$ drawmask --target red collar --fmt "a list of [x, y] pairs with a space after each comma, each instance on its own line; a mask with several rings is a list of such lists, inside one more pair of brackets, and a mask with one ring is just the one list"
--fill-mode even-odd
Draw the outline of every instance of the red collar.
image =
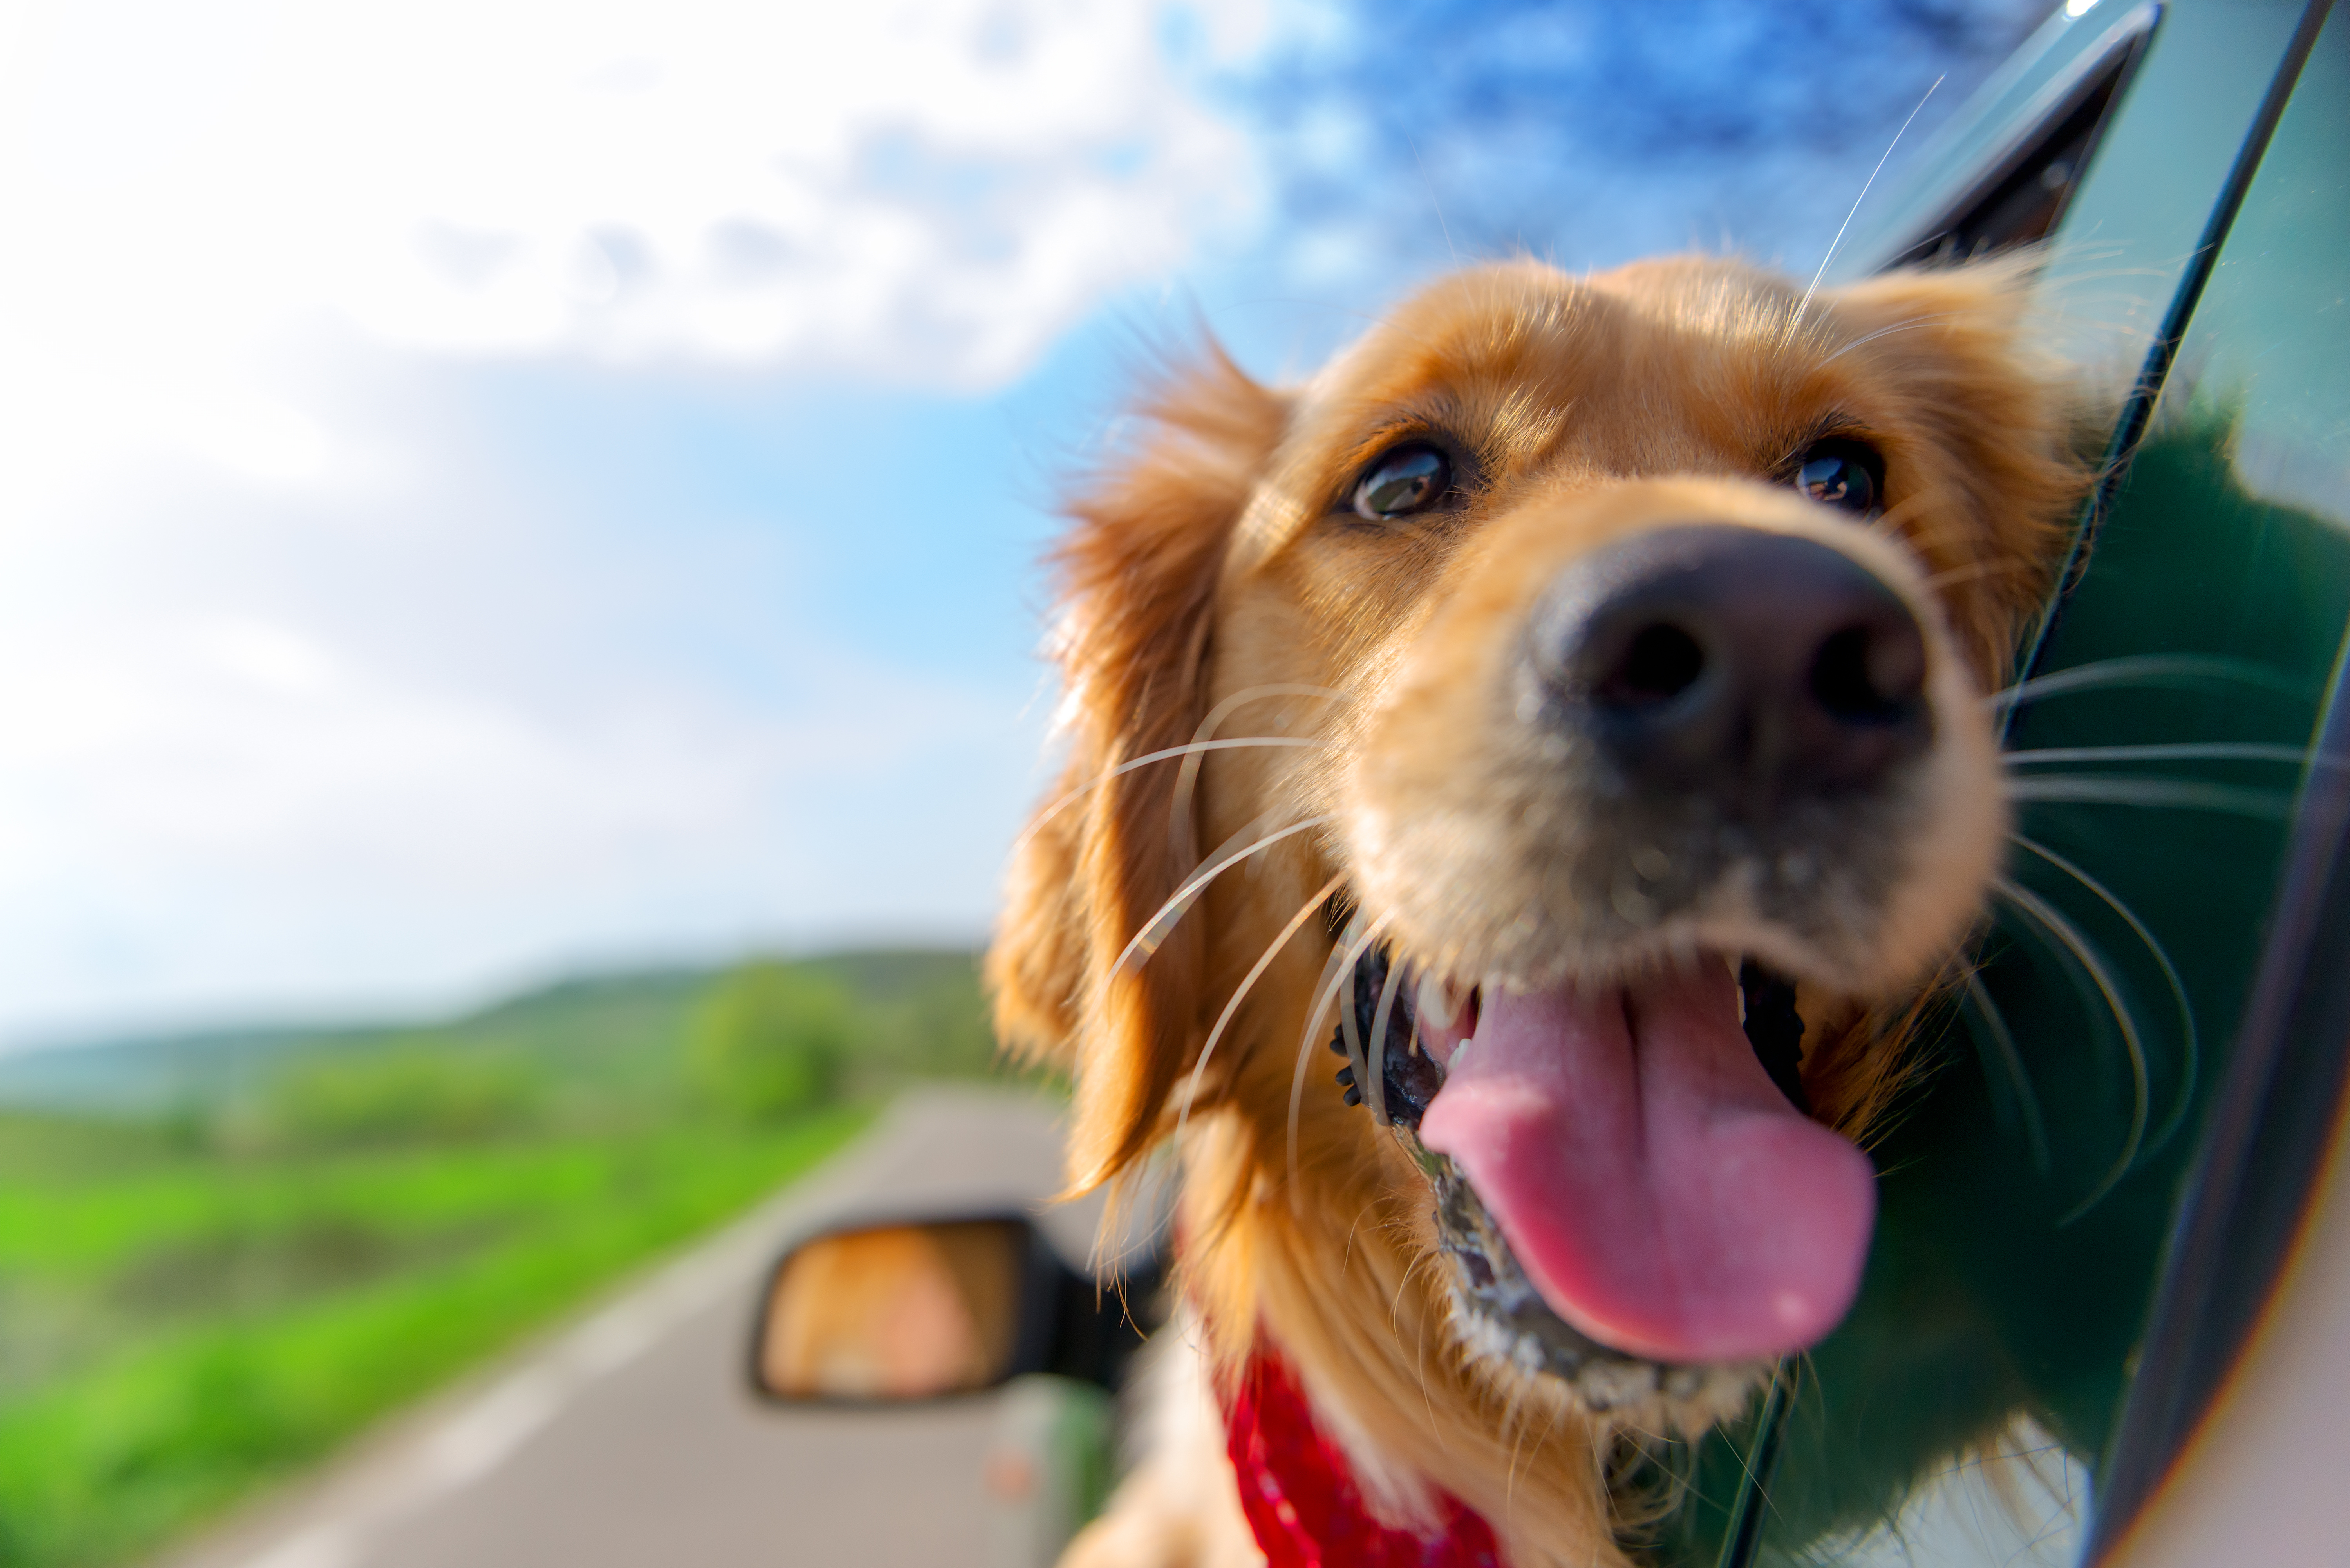
[[1434, 1535], [1425, 1536], [1381, 1524], [1368, 1511], [1342, 1449], [1317, 1428], [1289, 1366], [1270, 1350], [1260, 1350], [1253, 1358], [1227, 1413], [1228, 1450], [1238, 1477], [1242, 1506], [1270, 1568], [1500, 1568], [1500, 1553], [1490, 1524], [1449, 1494], [1439, 1493], [1440, 1521]]

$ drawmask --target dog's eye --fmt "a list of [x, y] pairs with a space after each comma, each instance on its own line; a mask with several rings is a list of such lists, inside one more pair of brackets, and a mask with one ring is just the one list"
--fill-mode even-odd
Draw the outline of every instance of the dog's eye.
[[1380, 457], [1357, 483], [1352, 499], [1353, 511], [1367, 520], [1383, 521], [1427, 510], [1446, 495], [1451, 488], [1451, 464], [1442, 452], [1427, 442], [1411, 442], [1394, 448]]
[[1794, 480], [1797, 488], [1810, 498], [1849, 512], [1865, 514], [1875, 512], [1880, 504], [1884, 484], [1884, 467], [1881, 456], [1863, 442], [1847, 439], [1829, 439], [1814, 444], [1800, 458]]

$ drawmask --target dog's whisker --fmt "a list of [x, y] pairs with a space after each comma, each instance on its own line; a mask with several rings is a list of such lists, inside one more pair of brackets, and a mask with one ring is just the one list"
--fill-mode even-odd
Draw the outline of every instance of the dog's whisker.
[[1557, 1431], [1562, 1411], [1555, 1404], [1545, 1402], [1548, 1407], [1539, 1412], [1544, 1417], [1540, 1432], [1534, 1435], [1525, 1451], [1526, 1468], [1530, 1470]]
[[1994, 892], [2024, 912], [2073, 958], [2091, 980], [2116, 1023], [2131, 1071], [2132, 1095], [2129, 1126], [2119, 1156], [2088, 1195], [2056, 1220], [2060, 1227], [2070, 1224], [2092, 1210], [2127, 1174], [2142, 1149], [2150, 1106], [2149, 1068], [2137, 1026], [2118, 984], [2096, 946], [2060, 910], [2011, 878], [2001, 875], [1991, 880]]
[[[1415, 1369], [1430, 1431], [1436, 1432], [1439, 1425], [1429, 1379], [1429, 1323], [1424, 1315], [1419, 1321], [1419, 1331], [1415, 1342]], [[1407, 1285], [1425, 1271], [1430, 1259], [1418, 1257], [1408, 1266], [1405, 1276]]]
[[2240, 685], [2306, 699], [2313, 694], [2307, 683], [2268, 666], [2218, 656], [2155, 654], [2124, 656], [2022, 680], [1984, 697], [1984, 705], [1994, 712], [2054, 695], [2092, 689], [2136, 684], [2158, 686]]
[[[1871, 531], [1906, 545], [1922, 561], [1939, 549], [1965, 549], [1971, 562], [1977, 542], [1960, 523], [1950, 518], [1921, 518], [1930, 497], [1918, 495], [1873, 520]], [[1891, 526], [1879, 526], [1891, 518]]]
[[1909, 127], [1946, 78], [1939, 75], [1902, 123], [1865, 182], [1851, 209], [1832, 240], [1827, 251], [1791, 318], [1785, 340], [1790, 342], [1820, 284], [1874, 182]]
[[1876, 536], [1907, 545], [1921, 557], [1958, 534], [1950, 525], [1912, 527], [1925, 517], [1934, 497], [1921, 492], [1867, 517], [1862, 526]]
[[1961, 994], [1962, 1004], [1979, 1017], [1991, 1038], [1993, 1053], [2016, 1097], [2019, 1113], [2034, 1171], [2045, 1177], [2052, 1169], [2043, 1112], [2011, 1031], [2002, 1012], [1977, 974], [1968, 973]]
[[1359, 979], [1358, 967], [1360, 952], [1350, 956], [1345, 973], [1341, 996], [1338, 1004], [1338, 1027], [1341, 1041], [1352, 1064], [1365, 1061], [1365, 1042], [1361, 1039], [1354, 1006], [1355, 988]]
[[1390, 1331], [1400, 1335], [1402, 1330], [1401, 1303], [1414, 1280], [1422, 1271], [1425, 1260], [1408, 1256], [1405, 1266], [1398, 1276], [1396, 1287], [1390, 1296], [1388, 1323]]
[[2147, 779], [2098, 774], [2044, 774], [2006, 779], [2002, 791], [2009, 801], [2109, 805], [2157, 809], [2191, 810], [2270, 820], [2283, 820], [2291, 815], [2292, 797], [2289, 793], [2179, 779]]
[[1129, 760], [1105, 770], [1043, 807], [1014, 842], [1012, 853], [1015, 855], [1060, 813], [1102, 785], [1124, 774], [1155, 763], [1200, 753], [1253, 747], [1315, 748], [1327, 745], [1326, 741], [1308, 737], [1255, 736], [1207, 741], [1159, 750]]
[[1524, 1402], [1521, 1399], [1513, 1399], [1508, 1415], [1508, 1426], [1511, 1440], [1508, 1466], [1505, 1474], [1504, 1498], [1514, 1499], [1518, 1477], [1523, 1465], [1525, 1430]]
[[1376, 1203], [1374, 1199], [1358, 1210], [1350, 1222], [1340, 1259], [1340, 1273], [1343, 1278], [1351, 1264], [1354, 1254], [1355, 1241], [1365, 1218], [1369, 1215]]
[[2131, 909], [2097, 878], [2064, 856], [2022, 834], [2010, 833], [2010, 840], [2065, 874], [2104, 903], [2126, 924], [2159, 968], [2177, 1004], [2181, 1032], [2181, 1085], [2173, 1108], [2147, 1145], [2148, 1155], [2159, 1150], [2181, 1125], [2190, 1106], [2199, 1066], [2199, 1041], [2194, 1011], [2186, 986], [2163, 946]]
[[1298, 1181], [1297, 1138], [1305, 1071], [1318, 1040], [1320, 1020], [1328, 1009], [1341, 982], [1351, 983], [1356, 965], [1387, 924], [1389, 917], [1383, 915], [1373, 919], [1350, 944], [1343, 940], [1334, 945], [1332, 961], [1326, 967], [1324, 982], [1307, 1013], [1293, 1082], [1288, 1113], [1287, 1154], [1293, 1202]]
[[1369, 1082], [1366, 1093], [1377, 1124], [1383, 1127], [1389, 1122], [1385, 1092], [1385, 1062], [1387, 1033], [1405, 966], [1400, 961], [1391, 959], [1384, 985], [1375, 1011], [1370, 1039], [1366, 1055]]
[[1446, 244], [1451, 265], [1458, 268], [1460, 257], [1449, 231], [1449, 224], [1445, 219], [1433, 181], [1429, 176], [1426, 165], [1415, 140], [1407, 132], [1406, 140], [1411, 150]]
[[1266, 835], [1228, 854], [1222, 848], [1207, 866], [1180, 887], [1130, 940], [1108, 970], [1113, 976], [1127, 972], [1130, 963], [1138, 968], [1148, 961], [1202, 891], [1220, 875], [1275, 844], [1334, 820], [1327, 814], [1307, 817]]
[[[1783, 1386], [1789, 1376], [1787, 1358], [1783, 1357], [1773, 1366], [1770, 1381], [1756, 1392], [1762, 1396], [1757, 1410], [1758, 1420], [1767, 1420], [1769, 1409], [1775, 1398], [1783, 1397]], [[1732, 1451], [1736, 1458], [1745, 1488], [1762, 1493], [1763, 1480], [1755, 1473], [1751, 1452], [1733, 1447]]]
[[2311, 748], [2250, 742], [2188, 742], [2030, 749], [2005, 753], [2002, 759], [2007, 766], [2038, 766], [2066, 763], [2110, 763], [2180, 760], [2252, 761], [2337, 769], [2350, 766], [2344, 759], [2314, 756]]
[[1846, 354], [1888, 337], [1948, 321], [1964, 318], [1963, 313], [1954, 312], [1922, 313], [1878, 328], [1849, 341], [1821, 359], [1823, 365], [1833, 362]]
[[2019, 560], [1993, 558], [1968, 562], [1927, 576], [1924, 585], [1930, 592], [1998, 576], [2028, 576], [2040, 569], [2033, 564]]
[[1179, 1113], [1175, 1141], [1178, 1147], [1181, 1147], [1189, 1114], [1199, 1095], [1205, 1071], [1217, 1044], [1253, 986], [1297, 932], [1343, 883], [1344, 872], [1333, 876], [1300, 908], [1256, 961], [1230, 998], [1204, 1042], [1191, 1073]]
[[1927, 514], [1937, 498], [1933, 492], [1921, 491], [1864, 519], [1864, 529], [1880, 537], [1901, 540], [1923, 550], [1953, 545], [1978, 545], [1982, 541], [1958, 518], [1947, 514], [1935, 517], [1933, 527], [1908, 532], [1910, 523]]
[[[1191, 745], [1203, 748], [1211, 742], [1223, 720], [1241, 705], [1267, 697], [1292, 696], [1341, 701], [1353, 701], [1348, 694], [1332, 688], [1301, 683], [1263, 683], [1241, 689], [1218, 702], [1202, 720], [1192, 738]], [[1206, 751], [1190, 751], [1182, 759], [1170, 801], [1170, 843], [1180, 856], [1187, 850], [1186, 828], [1191, 819], [1191, 805]]]
[[1980, 556], [1975, 552], [1978, 542], [1968, 530], [1948, 519], [1926, 520], [1923, 516], [1932, 497], [1918, 493], [1869, 520], [1869, 531], [1906, 546], [1928, 565], [1939, 551], [1961, 555], [1965, 557], [1925, 576], [1921, 586], [1930, 594], [1992, 578], [2038, 576], [2045, 566], [2027, 557], [2006, 555]]
[[[1113, 976], [1120, 971], [1139, 944], [1139, 963], [1147, 963], [1204, 888], [1180, 887], [1137, 932], [1133, 941], [1112, 970]], [[1279, 820], [1281, 814], [1275, 807], [1245, 823], [1203, 859], [1195, 858], [1182, 869], [1187, 880], [1195, 873], [1211, 877], [1232, 867], [1263, 833]]]
[[1895, 537], [1905, 524], [1926, 510], [1929, 497], [1921, 493], [1912, 495], [1867, 519], [1866, 525], [1869, 532], [1887, 537]]
[[[1287, 1167], [1290, 1199], [1295, 1212], [1299, 1184], [1299, 1169], [1297, 1155], [1297, 1136], [1304, 1082], [1316, 1034], [1315, 1021], [1319, 1008], [1309, 1012], [1294, 1068], [1287, 1117]], [[1332, 944], [1310, 994], [1320, 993], [1342, 964], [1346, 942], [1338, 941]]]

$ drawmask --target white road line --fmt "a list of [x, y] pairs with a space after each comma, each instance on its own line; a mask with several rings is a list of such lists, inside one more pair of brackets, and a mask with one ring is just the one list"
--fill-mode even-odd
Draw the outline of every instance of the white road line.
[[[189, 1568], [354, 1568], [367, 1558], [373, 1538], [407, 1517], [492, 1475], [598, 1382], [622, 1370], [697, 1314], [748, 1292], [775, 1249], [798, 1229], [844, 1212], [844, 1200], [879, 1187], [889, 1189], [908, 1158], [937, 1153], [938, 1133], [1006, 1106], [1039, 1107], [1034, 1099], [996, 1090], [936, 1087], [910, 1090], [847, 1149], [654, 1273], [536, 1351], [525, 1350], [511, 1370], [453, 1409], [373, 1453], [354, 1452], [338, 1475], [332, 1469], [274, 1531], [227, 1540], [171, 1560]], [[1055, 1130], [1033, 1188], [1025, 1177], [1003, 1191], [1010, 1207], [1024, 1207], [1048, 1190], [1060, 1137]], [[967, 1199], [985, 1195], [987, 1177], [968, 1179], [959, 1167], [950, 1172], [950, 1189]]]
[[363, 1557], [368, 1536], [491, 1473], [595, 1383], [629, 1365], [686, 1320], [720, 1302], [753, 1275], [794, 1215], [816, 1199], [804, 1185], [788, 1189], [565, 1334], [409, 1447], [384, 1461], [338, 1504], [333, 1520], [303, 1529], [244, 1561], [241, 1568], [349, 1568]]

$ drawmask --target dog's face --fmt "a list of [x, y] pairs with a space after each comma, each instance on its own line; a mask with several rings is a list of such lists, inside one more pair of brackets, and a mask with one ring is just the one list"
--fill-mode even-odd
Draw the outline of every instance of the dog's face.
[[[1023, 849], [993, 971], [1007, 1032], [1074, 1054], [1081, 1179], [1110, 1175], [1155, 1140], [1197, 1079], [1189, 1116], [1232, 1111], [1253, 1201], [1342, 1210], [1366, 1189], [1419, 1199], [1411, 1238], [1459, 1345], [1491, 1382], [1566, 1388], [1594, 1412], [1659, 1393], [1700, 1415], [1746, 1386], [1734, 1368], [1815, 1341], [1849, 1306], [1869, 1241], [1874, 1172], [1850, 1140], [1899, 1067], [1885, 1023], [1949, 961], [1979, 910], [2006, 826], [1984, 692], [2044, 582], [2053, 526], [2073, 493], [2049, 392], [2015, 352], [2012, 274], [1911, 275], [1806, 300], [1782, 280], [1728, 264], [1677, 260], [1579, 280], [1529, 264], [1474, 270], [1427, 290], [1291, 397], [1262, 392], [1226, 369], [1179, 389], [1158, 410], [1165, 437], [1085, 501], [1066, 554], [1075, 803], [1053, 811]], [[1316, 1070], [1291, 1111], [1300, 1044], [1317, 1053], [1336, 1030], [1362, 1108], [1341, 1104]], [[1783, 1018], [1792, 993], [1807, 1031], [1766, 1064], [1761, 1009]]]

